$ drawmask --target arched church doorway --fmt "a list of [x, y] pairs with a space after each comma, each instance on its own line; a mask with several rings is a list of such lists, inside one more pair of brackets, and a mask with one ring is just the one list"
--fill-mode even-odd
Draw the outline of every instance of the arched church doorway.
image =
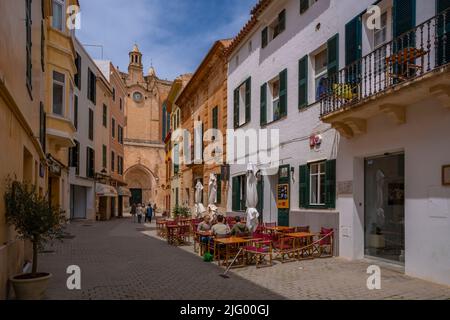
[[146, 203], [153, 202], [154, 199], [152, 190], [154, 186], [156, 186], [154, 177], [150, 170], [144, 166], [140, 165], [137, 165], [132, 167], [125, 172], [125, 182], [127, 183], [132, 195], [130, 199], [130, 205], [133, 204]]

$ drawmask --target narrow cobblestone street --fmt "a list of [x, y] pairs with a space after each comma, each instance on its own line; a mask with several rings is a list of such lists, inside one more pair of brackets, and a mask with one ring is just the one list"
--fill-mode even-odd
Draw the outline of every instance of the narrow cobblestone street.
[[[224, 279], [218, 276], [224, 270], [213, 264], [204, 263], [201, 258], [194, 255], [191, 247], [175, 248], [156, 238], [154, 228], [136, 224], [130, 219], [125, 219], [92, 224], [80, 222], [71, 224], [67, 231], [75, 237], [49, 247], [40, 257], [40, 270], [51, 272], [53, 276], [47, 295], [47, 299], [108, 299], [212, 300], [219, 299], [244, 300], [299, 299], [450, 299], [450, 288], [407, 277], [397, 270], [382, 268], [382, 290], [369, 291], [366, 287], [367, 273], [368, 262], [350, 262], [339, 259], [330, 259], [278, 264], [271, 268], [257, 269], [253, 267], [232, 270], [230, 279]], [[67, 275], [66, 268], [71, 265], [79, 265], [82, 273], [82, 291], [69, 291], [66, 286]]]

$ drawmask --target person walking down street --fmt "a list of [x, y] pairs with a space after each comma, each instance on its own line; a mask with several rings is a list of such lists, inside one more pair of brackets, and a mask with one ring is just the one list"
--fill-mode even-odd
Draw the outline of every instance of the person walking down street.
[[143, 204], [139, 204], [137, 208], [137, 212], [138, 222], [140, 225], [142, 222], [142, 218], [144, 213], [144, 209], [142, 205]]
[[149, 203], [146, 209], [145, 223], [146, 222], [150, 221], [148, 222], [152, 223], [153, 209], [152, 205], [150, 204], [152, 203]]
[[153, 210], [152, 211], [154, 216], [156, 217], [156, 212], [157, 208], [156, 201], [153, 205]]
[[136, 216], [137, 208], [135, 203], [133, 203], [131, 207], [131, 212], [130, 212], [133, 218], [133, 222], [136, 222]]

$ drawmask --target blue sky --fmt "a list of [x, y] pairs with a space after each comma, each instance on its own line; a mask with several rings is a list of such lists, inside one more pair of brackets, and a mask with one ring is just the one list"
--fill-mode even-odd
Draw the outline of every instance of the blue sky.
[[[136, 41], [143, 55], [145, 72], [149, 69], [152, 60], [157, 73], [160, 78], [171, 80], [184, 73], [194, 72], [197, 67], [212, 45], [216, 40], [234, 37], [249, 18], [250, 11], [257, 0], [80, 0], [82, 25], [81, 30], [77, 30], [77, 36], [83, 44], [95, 44], [104, 46], [104, 59], [111, 60], [123, 71], [127, 71], [128, 61], [128, 53]], [[101, 59], [101, 50], [93, 47], [87, 47], [88, 51], [96, 59]]]

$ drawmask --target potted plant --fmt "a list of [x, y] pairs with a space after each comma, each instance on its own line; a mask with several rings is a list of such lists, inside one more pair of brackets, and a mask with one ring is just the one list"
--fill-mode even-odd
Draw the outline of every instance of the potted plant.
[[188, 207], [180, 206], [175, 206], [173, 210], [173, 214], [175, 218], [187, 218], [191, 217], [191, 213], [189, 208]]
[[6, 222], [14, 227], [20, 239], [32, 242], [33, 254], [32, 269], [31, 273], [14, 276], [10, 280], [13, 286], [17, 299], [22, 300], [38, 300], [42, 299], [52, 275], [48, 273], [38, 272], [38, 253], [48, 241], [56, 239], [62, 240], [64, 227], [66, 221], [60, 209], [51, 206], [49, 202], [45, 197], [38, 195], [34, 186], [16, 181], [8, 179], [6, 183], [6, 191], [4, 196], [6, 211]]

